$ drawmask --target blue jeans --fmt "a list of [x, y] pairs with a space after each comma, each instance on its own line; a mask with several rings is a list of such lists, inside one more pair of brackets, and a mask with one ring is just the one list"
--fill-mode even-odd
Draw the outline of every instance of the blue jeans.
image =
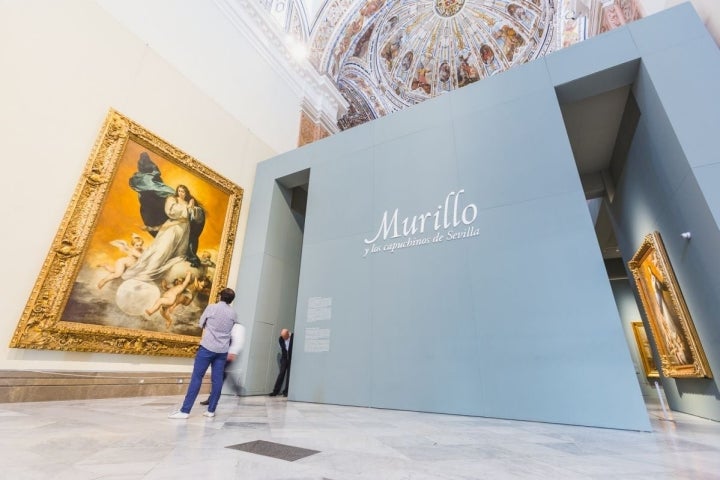
[[219, 401], [223, 384], [223, 373], [228, 353], [214, 353], [200, 345], [195, 358], [193, 370], [189, 386], [182, 406], [181, 411], [185, 413], [190, 413], [201, 387], [203, 378], [208, 368], [211, 367], [211, 390], [208, 407], [208, 411], [214, 412]]

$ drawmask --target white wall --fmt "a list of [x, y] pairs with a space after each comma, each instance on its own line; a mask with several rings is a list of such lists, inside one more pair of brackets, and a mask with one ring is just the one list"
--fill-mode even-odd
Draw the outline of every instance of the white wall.
[[96, 0], [100, 5], [147, 44], [152, 51], [156, 52], [218, 103], [279, 154], [297, 147], [301, 104], [302, 100], [278, 74], [276, 70], [254, 48], [243, 32], [233, 25], [215, 2], [208, 0]]
[[95, 3], [87, 0], [39, 1], [10, 1], [0, 3], [0, 144], [3, 154], [3, 173], [0, 178], [4, 232], [0, 239], [5, 275], [0, 276], [0, 369], [159, 371], [187, 370], [191, 362], [187, 359], [13, 349], [8, 348], [9, 342], [108, 110], [112, 107], [244, 188], [245, 194], [229, 279], [232, 284], [237, 275], [256, 163], [277, 153], [251, 132], [247, 126], [225, 110]]

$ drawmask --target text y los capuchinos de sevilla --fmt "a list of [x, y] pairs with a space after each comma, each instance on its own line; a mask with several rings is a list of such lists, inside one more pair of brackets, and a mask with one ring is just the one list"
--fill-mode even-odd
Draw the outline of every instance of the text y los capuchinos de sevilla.
[[398, 220], [399, 208], [395, 209], [391, 215], [388, 210], [384, 211], [383, 216], [376, 233], [373, 237], [364, 239], [365, 244], [363, 258], [373, 253], [386, 252], [392, 253], [398, 249], [413, 247], [452, 240], [474, 237], [480, 234], [480, 229], [472, 225], [477, 218], [478, 210], [474, 203], [468, 203], [462, 206], [461, 197], [465, 190], [461, 189], [455, 192], [448, 193], [443, 204], [439, 205], [435, 211], [430, 211]]

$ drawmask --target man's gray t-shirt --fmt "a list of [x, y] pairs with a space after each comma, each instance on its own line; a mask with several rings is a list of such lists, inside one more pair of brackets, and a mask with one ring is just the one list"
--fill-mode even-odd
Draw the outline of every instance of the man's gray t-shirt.
[[204, 329], [202, 339], [200, 345], [210, 351], [217, 353], [226, 353], [229, 349], [232, 328], [236, 321], [237, 316], [235, 311], [231, 306], [221, 301], [214, 304], [208, 305], [199, 320], [199, 326]]

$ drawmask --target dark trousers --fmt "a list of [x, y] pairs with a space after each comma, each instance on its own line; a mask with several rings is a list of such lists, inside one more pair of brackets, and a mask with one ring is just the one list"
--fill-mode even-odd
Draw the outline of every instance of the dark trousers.
[[290, 361], [285, 359], [281, 359], [279, 373], [273, 389], [272, 393], [276, 395], [280, 392], [284, 382], [286, 387], [282, 390], [282, 395], [287, 395], [288, 391], [289, 383], [290, 365]]

